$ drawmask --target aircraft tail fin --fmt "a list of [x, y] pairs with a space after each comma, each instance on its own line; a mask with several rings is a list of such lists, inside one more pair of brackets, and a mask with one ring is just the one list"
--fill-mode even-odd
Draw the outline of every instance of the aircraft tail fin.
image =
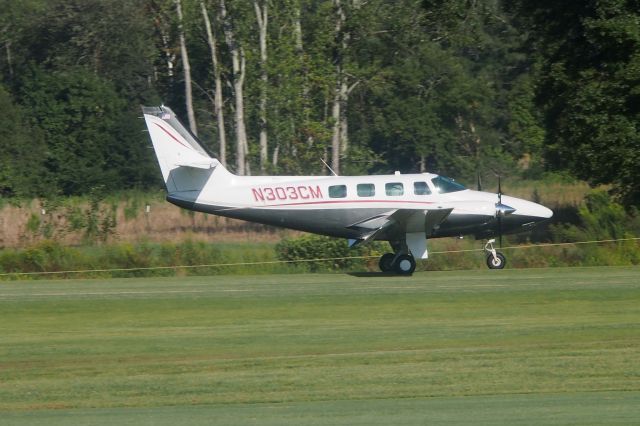
[[213, 174], [224, 175], [228, 178], [232, 176], [222, 165], [218, 160], [209, 155], [196, 138], [179, 121], [172, 110], [164, 105], [159, 107], [142, 107], [145, 121], [168, 192], [197, 191], [201, 190]]

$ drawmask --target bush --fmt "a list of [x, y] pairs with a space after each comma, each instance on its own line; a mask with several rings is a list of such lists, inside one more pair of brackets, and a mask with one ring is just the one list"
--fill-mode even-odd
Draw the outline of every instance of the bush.
[[[585, 203], [577, 209], [577, 224], [560, 223], [550, 226], [549, 230], [555, 242], [578, 242], [623, 239], [637, 237], [640, 233], [640, 216], [635, 208], [626, 211], [623, 206], [615, 202], [606, 191], [596, 190], [585, 196]], [[640, 264], [640, 248], [636, 241], [620, 241], [603, 244], [590, 244], [578, 246], [566, 252], [571, 256], [565, 256], [560, 264], [571, 266], [626, 265]]]
[[[284, 239], [276, 245], [276, 254], [279, 260], [286, 261], [303, 261], [317, 259], [331, 259], [324, 261], [313, 261], [296, 263], [299, 269], [314, 272], [322, 270], [339, 270], [361, 266], [372, 270], [377, 265], [378, 257], [389, 251], [383, 242], [373, 242], [350, 249], [346, 241], [342, 239], [313, 235], [306, 235], [301, 237]], [[369, 259], [353, 259], [353, 257], [373, 257]]]
[[[63, 246], [57, 242], [47, 240], [21, 250], [0, 250], [0, 273], [7, 274], [0, 278], [45, 278], [53, 275], [11, 275], [36, 272], [77, 271], [87, 271], [78, 273], [55, 274], [55, 278], [70, 277], [76, 278], [91, 277], [124, 277], [190, 275], [209, 275], [226, 273], [245, 274], [288, 272], [288, 267], [276, 264], [264, 264], [260, 262], [272, 262], [274, 258], [273, 246], [252, 245], [250, 250], [232, 245], [189, 241], [178, 243], [155, 244], [151, 243], [101, 245], [76, 248]], [[164, 268], [176, 266], [217, 265], [230, 263], [239, 263], [235, 266], [219, 266], [184, 268]], [[145, 269], [159, 267], [155, 269]]]
[[636, 209], [632, 209], [627, 212], [623, 206], [613, 201], [607, 192], [600, 190], [596, 190], [586, 196], [584, 205], [578, 208], [578, 225], [562, 223], [550, 226], [550, 230], [556, 241], [565, 242], [588, 241], [596, 240], [617, 239], [633, 237], [640, 233], [640, 217]]

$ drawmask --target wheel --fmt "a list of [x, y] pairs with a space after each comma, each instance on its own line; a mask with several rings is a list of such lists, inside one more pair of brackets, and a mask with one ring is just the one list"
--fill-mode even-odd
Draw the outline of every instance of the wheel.
[[398, 256], [394, 266], [395, 270], [398, 274], [406, 275], [410, 275], [414, 272], [416, 267], [416, 263], [412, 255], [405, 254]]
[[487, 266], [491, 269], [502, 269], [504, 268], [506, 264], [506, 260], [505, 256], [501, 253], [500, 252], [496, 252], [496, 258], [494, 259], [493, 255], [489, 254], [487, 258]]
[[379, 267], [382, 272], [389, 272], [393, 271], [393, 261], [395, 257], [396, 256], [392, 253], [387, 253], [382, 256], [381, 257], [379, 261]]

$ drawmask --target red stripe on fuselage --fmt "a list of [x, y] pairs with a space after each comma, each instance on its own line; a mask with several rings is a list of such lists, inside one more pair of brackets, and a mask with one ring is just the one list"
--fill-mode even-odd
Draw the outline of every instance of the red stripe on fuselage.
[[332, 200], [328, 201], [319, 201], [307, 202], [293, 203], [271, 204], [269, 205], [255, 206], [251, 208], [270, 207], [296, 206], [303, 205], [335, 204], [362, 203], [384, 203], [407, 204], [420, 204], [429, 205], [437, 203], [435, 202], [409, 201], [404, 200]]

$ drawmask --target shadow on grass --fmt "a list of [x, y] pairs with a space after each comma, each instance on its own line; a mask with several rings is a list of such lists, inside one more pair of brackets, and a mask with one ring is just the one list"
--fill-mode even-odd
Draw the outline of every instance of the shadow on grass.
[[412, 274], [407, 275], [390, 272], [348, 272], [347, 274], [354, 277], [365, 278], [375, 278], [396, 277], [411, 277]]

